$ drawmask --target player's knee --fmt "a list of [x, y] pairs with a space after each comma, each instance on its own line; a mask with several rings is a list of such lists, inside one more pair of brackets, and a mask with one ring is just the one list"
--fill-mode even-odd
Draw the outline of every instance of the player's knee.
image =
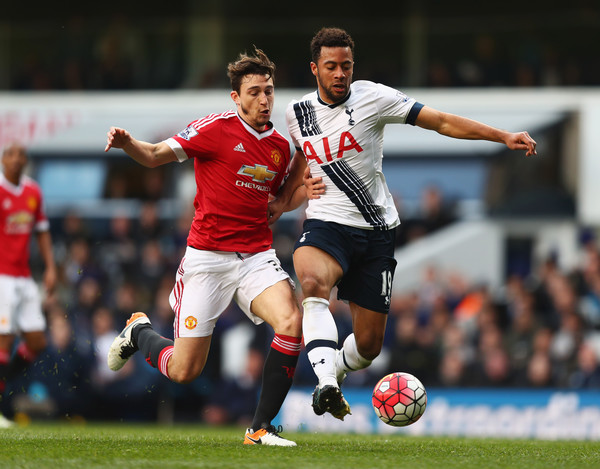
[[381, 351], [381, 347], [377, 347], [371, 346], [373, 347], [366, 348], [363, 350], [359, 349], [359, 352], [361, 356], [367, 360], [371, 361], [378, 357]]
[[371, 361], [378, 357], [381, 351], [383, 343], [383, 340], [374, 337], [369, 340], [357, 341], [357, 349], [360, 355], [364, 358]]
[[281, 315], [277, 320], [276, 324], [272, 325], [276, 333], [282, 334], [294, 337], [300, 337], [302, 333], [302, 316], [299, 309], [295, 308], [284, 315]]
[[326, 298], [329, 297], [330, 291], [327, 286], [325, 280], [315, 275], [305, 274], [301, 280], [302, 291], [305, 297], [322, 297]]
[[191, 366], [185, 366], [181, 367], [169, 367], [169, 378], [170, 380], [180, 384], [188, 384], [198, 377], [202, 373], [202, 368], [195, 367]]

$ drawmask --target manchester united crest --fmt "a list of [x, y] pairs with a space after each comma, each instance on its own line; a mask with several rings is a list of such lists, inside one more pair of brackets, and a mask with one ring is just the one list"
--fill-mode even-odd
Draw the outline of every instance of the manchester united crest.
[[197, 320], [196, 318], [192, 316], [188, 316], [185, 320], [184, 323], [185, 327], [189, 330], [190, 330], [194, 329], [197, 325]]
[[274, 148], [271, 152], [271, 155], [270, 155], [274, 163], [278, 165], [281, 162], [282, 156], [279, 150], [275, 149]]

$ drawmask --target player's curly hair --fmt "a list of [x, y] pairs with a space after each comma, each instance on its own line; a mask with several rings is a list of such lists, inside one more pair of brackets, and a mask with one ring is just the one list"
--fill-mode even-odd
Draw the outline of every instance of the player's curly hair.
[[316, 33], [311, 42], [311, 55], [313, 63], [317, 63], [320, 57], [322, 47], [349, 47], [353, 55], [354, 53], [354, 42], [350, 35], [343, 29], [332, 27], [325, 27]]
[[228, 64], [227, 73], [231, 83], [232, 90], [239, 93], [241, 89], [241, 83], [244, 76], [257, 74], [258, 75], [266, 75], [274, 80], [275, 65], [262, 50], [254, 46], [255, 51], [253, 56], [248, 55], [245, 53], [241, 53], [236, 61]]

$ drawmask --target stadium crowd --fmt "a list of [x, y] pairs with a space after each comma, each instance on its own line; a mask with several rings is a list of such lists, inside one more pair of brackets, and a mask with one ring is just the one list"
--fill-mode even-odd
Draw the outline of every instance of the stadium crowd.
[[[598, 39], [597, 22], [599, 10], [584, 0], [561, 12], [546, 9], [537, 29], [528, 22], [524, 24], [512, 23], [509, 29], [502, 18], [492, 19], [497, 14], [481, 12], [461, 27], [459, 23], [452, 29], [453, 22], [426, 14], [422, 20], [429, 28], [424, 27], [428, 48], [417, 66], [399, 60], [390, 63], [388, 55], [374, 52], [381, 49], [380, 35], [373, 35], [369, 25], [379, 28], [382, 19], [365, 17], [363, 23], [356, 24], [353, 33], [365, 49], [357, 49], [357, 60], [362, 64], [360, 78], [402, 87], [511, 87], [596, 86], [600, 84], [600, 65], [589, 58]], [[103, 19], [77, 14], [57, 19], [60, 24], [59, 33], [52, 19], [44, 23], [19, 24], [20, 28], [5, 32], [10, 61], [4, 64], [4, 78], [0, 80], [0, 87], [10, 91], [79, 90], [149, 90], [222, 87], [228, 85], [222, 73], [223, 64], [214, 59], [198, 57], [192, 61], [192, 55], [201, 55], [189, 45], [196, 38], [191, 32], [193, 25], [188, 16], [164, 15], [162, 7], [160, 17], [132, 19], [123, 11]], [[272, 36], [254, 38], [277, 61], [277, 87], [312, 87], [313, 79], [299, 57], [306, 57], [304, 34], [311, 34], [303, 25], [301, 30], [290, 30], [286, 41], [274, 40]], [[235, 47], [236, 38], [225, 35], [228, 28], [224, 27], [221, 47]], [[388, 38], [401, 46], [407, 39], [390, 30]], [[233, 18], [214, 19], [215, 32]], [[491, 22], [488, 28], [472, 28], [477, 21]], [[448, 16], [458, 15], [458, 11], [448, 11]]]
[[[188, 385], [175, 385], [147, 365], [139, 353], [117, 374], [107, 369], [107, 348], [132, 312], [146, 310], [156, 330], [171, 338], [173, 314], [168, 302], [177, 264], [185, 245], [190, 212], [185, 210], [176, 222], [159, 218], [156, 201], [146, 200], [137, 220], [116, 213], [104, 232], [94, 229], [75, 211], [52, 221], [55, 256], [61, 272], [60, 288], [43, 302], [48, 321], [49, 347], [22, 378], [10, 384], [1, 407], [5, 415], [26, 418], [110, 419], [176, 421], [199, 420], [212, 423], [245, 423], [252, 417], [263, 363], [272, 336], [267, 326], [253, 327], [234, 305], [218, 321], [208, 365], [200, 378]], [[372, 386], [384, 373], [401, 370], [417, 375], [427, 387], [511, 387], [577, 389], [600, 388], [600, 248], [593, 236], [587, 236], [581, 246], [581, 263], [575, 271], [563, 272], [557, 259], [551, 257], [527, 276], [511, 275], [501, 292], [491, 291], [484, 285], [471, 284], [459, 275], [427, 269], [417, 290], [393, 296], [384, 349], [371, 368], [350, 375], [343, 386]], [[275, 243], [285, 267], [292, 272], [290, 244], [301, 228], [298, 220], [286, 220], [275, 226]], [[334, 300], [331, 305], [342, 339], [351, 329], [349, 310], [344, 303]], [[312, 386], [314, 378], [307, 358], [302, 352], [293, 386]], [[404, 227], [425, 226], [420, 220], [407, 218]], [[439, 227], [419, 230], [420, 237]], [[405, 235], [398, 237], [403, 243], [410, 242]]]

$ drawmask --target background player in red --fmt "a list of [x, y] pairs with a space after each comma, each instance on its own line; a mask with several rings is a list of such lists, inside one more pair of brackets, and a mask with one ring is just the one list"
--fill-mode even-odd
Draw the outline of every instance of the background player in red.
[[145, 313], [134, 313], [112, 346], [107, 359], [112, 370], [119, 370], [135, 351], [140, 350], [151, 364], [174, 382], [187, 383], [199, 376], [206, 362], [214, 326], [221, 313], [233, 299], [254, 323], [266, 322], [274, 328], [275, 336], [264, 366], [262, 388], [252, 427], [246, 431], [244, 444], [295, 446], [294, 442], [282, 438], [271, 422], [278, 412], [292, 383], [301, 343], [301, 317], [289, 276], [282, 268], [272, 248], [272, 235], [267, 219], [269, 196], [278, 192], [290, 161], [290, 144], [274, 129], [270, 119], [274, 101], [273, 64], [263, 52], [257, 49], [254, 56], [240, 55], [239, 59], [227, 66], [232, 88], [231, 96], [238, 110], [211, 115], [193, 122], [176, 136], [155, 144], [135, 140], [126, 130], [112, 127], [108, 133], [106, 152], [112, 147], [121, 148], [132, 158], [144, 166], [153, 167], [176, 161], [194, 160], [197, 190], [194, 202], [195, 214], [188, 238], [188, 246], [179, 267], [170, 300], [174, 313], [174, 342], [155, 333]]
[[[43, 209], [43, 200], [41, 190], [35, 181], [23, 174], [28, 160], [25, 148], [17, 143], [13, 143], [4, 148], [2, 155], [3, 172], [0, 176], [0, 400], [8, 381], [24, 370], [46, 346], [46, 322], [42, 311], [38, 288], [32, 277], [29, 263], [31, 236], [35, 231], [40, 253], [46, 265], [43, 280], [46, 291], [51, 293], [56, 286], [57, 273], [53, 255], [49, 223]], [[0, 414], [0, 428], [9, 426], [13, 424]], [[17, 335], [23, 338], [13, 355], [12, 351]]]

